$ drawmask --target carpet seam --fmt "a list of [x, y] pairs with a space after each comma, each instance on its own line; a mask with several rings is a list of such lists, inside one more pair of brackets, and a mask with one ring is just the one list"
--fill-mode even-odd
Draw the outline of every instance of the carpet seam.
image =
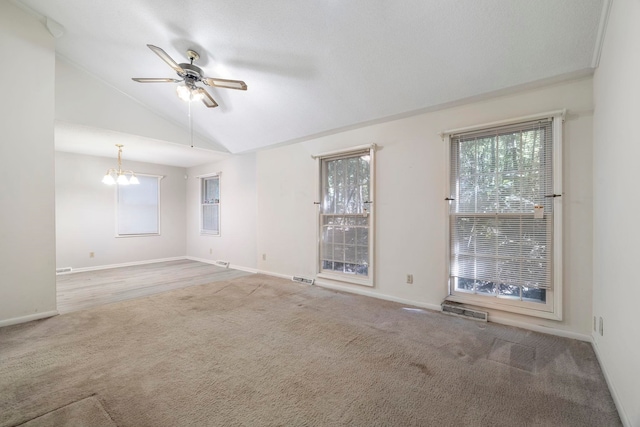
[[36, 416], [14, 425], [13, 427], [19, 427], [38, 418], [42, 417], [48, 414], [59, 410], [79, 402], [86, 399], [97, 396], [97, 392], [77, 400], [68, 403], [56, 408]]

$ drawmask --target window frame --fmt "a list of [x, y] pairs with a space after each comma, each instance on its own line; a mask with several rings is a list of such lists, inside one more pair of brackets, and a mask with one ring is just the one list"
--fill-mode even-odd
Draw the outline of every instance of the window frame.
[[[494, 295], [488, 296], [456, 291], [451, 276], [451, 236], [452, 216], [450, 212], [450, 202], [445, 203], [446, 227], [447, 237], [446, 242], [446, 272], [447, 300], [453, 301], [475, 306], [559, 321], [563, 319], [562, 301], [563, 287], [562, 279], [563, 269], [562, 262], [563, 252], [562, 239], [563, 235], [562, 224], [562, 197], [553, 197], [552, 247], [551, 268], [552, 287], [546, 291], [546, 303], [540, 303], [515, 300]], [[562, 162], [563, 126], [566, 110], [559, 110], [550, 112], [483, 124], [442, 132], [441, 135], [446, 144], [446, 190], [447, 198], [452, 197], [451, 178], [451, 136], [467, 132], [479, 131], [541, 119], [552, 119], [552, 170], [554, 194], [562, 195]]]
[[[371, 287], [375, 286], [375, 206], [374, 202], [376, 197], [375, 160], [376, 144], [367, 144], [315, 155], [312, 156], [316, 161], [317, 196], [316, 223], [316, 243], [315, 247], [316, 253], [316, 277], [319, 278], [359, 285]], [[323, 161], [344, 158], [353, 156], [364, 152], [368, 152], [370, 157], [369, 164], [369, 200], [367, 213], [369, 218], [368, 231], [368, 255], [369, 261], [368, 266], [367, 277], [343, 273], [328, 271], [322, 269], [322, 251], [321, 247], [322, 243], [322, 204], [324, 187], [322, 165]]]
[[[221, 236], [221, 173], [217, 172], [198, 176], [199, 182], [199, 194], [198, 198], [199, 210], [199, 225], [200, 235], [207, 236], [217, 237]], [[217, 231], [207, 230], [204, 229], [204, 207], [207, 205], [214, 205], [218, 207], [218, 212]], [[216, 178], [218, 182], [218, 194], [219, 198], [217, 203], [204, 203], [205, 180], [211, 179]]]
[[[157, 236], [161, 236], [161, 185], [161, 181], [165, 176], [161, 175], [137, 173], [136, 176], [141, 177], [152, 177], [157, 179], [157, 216], [158, 220], [157, 229], [158, 229], [157, 233], [142, 233], [124, 234], [120, 234], [119, 219], [120, 200], [119, 195], [119, 190], [121, 186], [118, 184], [114, 186], [115, 204], [115, 238], [149, 237]], [[133, 185], [137, 185], [135, 184], [130, 184], [127, 186]]]

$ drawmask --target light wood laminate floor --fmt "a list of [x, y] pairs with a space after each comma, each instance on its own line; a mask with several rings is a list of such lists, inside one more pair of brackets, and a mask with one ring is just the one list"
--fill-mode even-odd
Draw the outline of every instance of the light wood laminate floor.
[[190, 260], [179, 260], [166, 262], [67, 274], [57, 276], [57, 305], [59, 313], [67, 313], [109, 303], [142, 297], [185, 287], [229, 280], [251, 274], [241, 271]]

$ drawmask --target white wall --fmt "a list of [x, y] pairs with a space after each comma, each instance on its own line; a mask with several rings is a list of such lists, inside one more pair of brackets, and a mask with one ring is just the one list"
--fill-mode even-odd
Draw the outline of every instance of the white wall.
[[612, 7], [600, 64], [594, 78], [595, 115], [594, 120], [594, 286], [593, 313], [604, 320], [604, 335], [593, 334], [598, 353], [623, 419], [628, 426], [640, 426], [640, 323], [637, 316], [640, 288], [633, 272], [640, 256], [640, 229], [635, 225], [640, 211], [639, 175], [640, 141], [636, 127], [640, 116], [640, 35], [640, 3], [636, 0], [615, 0]]
[[[257, 237], [258, 265], [259, 270], [289, 275], [315, 276], [313, 259], [317, 208], [314, 204], [317, 199], [317, 186], [314, 180], [316, 165], [304, 144], [296, 144], [285, 147], [258, 152], [257, 174], [259, 178], [257, 183], [258, 197], [257, 217], [258, 229]], [[266, 259], [262, 259], [263, 254]]]
[[0, 1], [0, 53], [4, 66], [0, 67], [0, 91], [2, 98], [0, 105], [0, 180], [3, 184], [0, 193], [0, 268], [2, 272], [0, 282], [0, 325], [36, 318], [56, 310], [55, 285], [54, 183], [52, 179], [54, 172], [54, 151], [53, 132], [54, 110], [54, 41], [42, 24], [7, 1]]
[[[256, 166], [255, 153], [235, 156], [225, 160], [188, 169], [187, 194], [187, 256], [211, 261], [220, 260], [229, 261], [231, 264], [254, 269], [256, 265]], [[220, 172], [221, 234], [218, 236], [200, 235], [200, 180], [196, 176]]]
[[[362, 290], [427, 306], [438, 306], [447, 295], [446, 246], [447, 237], [445, 196], [447, 155], [446, 145], [438, 135], [441, 131], [565, 108], [570, 111], [565, 124], [564, 155], [564, 321], [554, 321], [490, 311], [491, 318], [565, 331], [568, 335], [588, 339], [591, 325], [592, 283], [590, 259], [592, 255], [592, 185], [591, 180], [592, 149], [592, 78], [580, 80], [483, 101], [345, 132], [294, 145], [257, 152], [258, 232], [257, 237], [258, 269], [284, 274], [313, 275], [315, 270], [315, 230], [316, 168], [310, 155], [374, 142], [380, 147], [377, 153], [376, 238], [375, 289], [351, 285], [352, 290]], [[404, 282], [407, 273], [414, 274], [414, 283], [410, 285]]]
[[[184, 168], [126, 161], [126, 146], [123, 155], [123, 167], [138, 173], [160, 175], [166, 176], [160, 181], [160, 212], [161, 236], [155, 236], [116, 238], [116, 211], [115, 186], [108, 186], [100, 182], [106, 170], [116, 166], [117, 159], [58, 152], [55, 156], [56, 164], [56, 227], [57, 241], [56, 266], [60, 268], [65, 267], [82, 268], [184, 256], [186, 252], [186, 237], [185, 232], [186, 216], [185, 201], [186, 185]], [[89, 257], [89, 252], [94, 252], [94, 258]]]

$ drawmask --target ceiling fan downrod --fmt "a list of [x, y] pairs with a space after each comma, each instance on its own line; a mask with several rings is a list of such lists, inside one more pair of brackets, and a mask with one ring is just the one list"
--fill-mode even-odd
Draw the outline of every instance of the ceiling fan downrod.
[[187, 51], [187, 56], [191, 62], [192, 65], [193, 63], [193, 61], [196, 60], [200, 59], [200, 55], [195, 51], [190, 49], [188, 50]]

